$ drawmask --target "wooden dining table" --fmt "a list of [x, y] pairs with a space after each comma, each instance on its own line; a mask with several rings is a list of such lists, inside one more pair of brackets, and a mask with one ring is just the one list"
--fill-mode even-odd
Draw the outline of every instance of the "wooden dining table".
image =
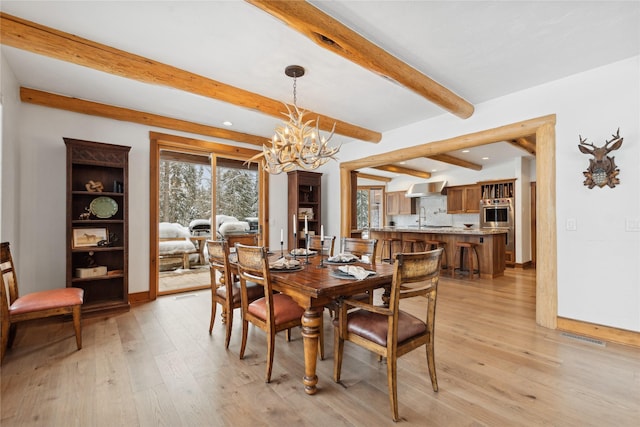
[[[316, 373], [316, 365], [318, 357], [318, 340], [323, 323], [322, 318], [325, 305], [335, 301], [341, 297], [348, 297], [369, 290], [390, 286], [393, 273], [393, 266], [387, 263], [375, 264], [367, 264], [357, 263], [349, 265], [358, 265], [368, 270], [374, 270], [376, 274], [361, 280], [335, 277], [335, 273], [331, 273], [341, 265], [329, 264], [325, 256], [321, 261], [325, 268], [320, 268], [321, 260], [320, 254], [308, 257], [309, 264], [305, 264], [307, 257], [303, 256], [296, 257], [301, 262], [302, 269], [298, 271], [283, 271], [271, 270], [271, 280], [274, 289], [292, 297], [305, 311], [302, 317], [302, 332], [304, 351], [305, 370], [303, 379], [304, 389], [307, 394], [312, 395], [316, 393], [318, 380]], [[280, 255], [279, 251], [273, 255], [276, 259]]]

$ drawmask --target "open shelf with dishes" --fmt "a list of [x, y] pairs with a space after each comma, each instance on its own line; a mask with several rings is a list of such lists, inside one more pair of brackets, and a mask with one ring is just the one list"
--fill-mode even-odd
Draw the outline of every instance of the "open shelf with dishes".
[[128, 155], [130, 147], [68, 138], [64, 138], [67, 151], [67, 228], [66, 286], [84, 288], [83, 312], [95, 312], [129, 309], [128, 290]]
[[288, 211], [289, 219], [296, 215], [296, 243], [293, 239], [293, 232], [290, 228], [288, 235], [287, 244], [288, 249], [305, 247], [305, 237], [304, 233], [305, 221], [306, 215], [308, 230], [310, 235], [319, 235], [321, 230], [321, 180], [322, 174], [314, 172], [296, 170], [288, 173]]

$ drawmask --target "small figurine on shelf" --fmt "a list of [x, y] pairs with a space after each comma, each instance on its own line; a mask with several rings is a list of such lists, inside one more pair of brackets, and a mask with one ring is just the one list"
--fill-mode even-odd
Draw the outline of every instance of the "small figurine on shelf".
[[91, 250], [85, 258], [86, 268], [93, 268], [98, 266], [93, 258], [94, 252], [92, 251]]
[[103, 182], [90, 180], [86, 185], [85, 183], [85, 187], [88, 192], [101, 192], [105, 189], [102, 183]]
[[85, 207], [85, 212], [80, 214], [79, 217], [80, 220], [88, 220], [90, 219], [91, 211], [89, 207]]

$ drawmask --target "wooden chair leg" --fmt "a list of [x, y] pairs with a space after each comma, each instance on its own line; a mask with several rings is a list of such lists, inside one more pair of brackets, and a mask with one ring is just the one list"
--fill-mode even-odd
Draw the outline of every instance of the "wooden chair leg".
[[228, 349], [230, 341], [232, 331], [233, 321], [233, 310], [230, 311], [232, 312], [228, 312], [226, 318], [226, 329], [225, 344], [225, 348], [227, 348]]
[[428, 364], [428, 368], [432, 385], [433, 391], [436, 392], [438, 391], [437, 379], [435, 366], [434, 349], [433, 341], [431, 339], [426, 345], [426, 355]]
[[290, 342], [291, 338], [291, 329], [289, 328], [285, 330], [285, 338], [287, 342]]
[[275, 342], [275, 331], [268, 331], [267, 338], [267, 360], [266, 373], [265, 382], [268, 383], [270, 382], [272, 370], [274, 354]]
[[319, 330], [318, 351], [319, 356], [320, 360], [324, 360], [324, 325], [323, 316], [324, 312], [323, 310], [321, 317], [321, 322]]
[[243, 318], [242, 337], [241, 348], [239, 354], [239, 359], [243, 359], [246, 346], [248, 331], [248, 321], [244, 319], [244, 315]]
[[336, 326], [334, 329], [334, 372], [333, 376], [335, 382], [339, 382], [340, 380], [342, 360], [343, 356], [344, 340], [340, 338], [338, 329]]
[[0, 364], [4, 358], [6, 351], [8, 347], [9, 335], [10, 325], [8, 321], [3, 321], [1, 324], [1, 337], [0, 360]]
[[387, 359], [388, 389], [391, 409], [393, 421], [398, 421], [399, 419], [398, 403], [397, 398], [397, 357], [388, 356]]
[[211, 304], [212, 302], [211, 311], [211, 316], [209, 330], [209, 334], [211, 335], [212, 334], [212, 330], [215, 322], [215, 318], [217, 310], [217, 303], [215, 299], [214, 298], [215, 290], [212, 290], [212, 299]]
[[81, 305], [77, 305], [73, 307], [73, 322], [75, 331], [77, 347], [79, 351], [82, 347], [82, 338], [81, 315]]

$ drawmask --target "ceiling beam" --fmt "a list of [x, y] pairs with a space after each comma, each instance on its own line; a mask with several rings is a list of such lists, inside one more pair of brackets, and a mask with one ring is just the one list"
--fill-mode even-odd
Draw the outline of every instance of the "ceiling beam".
[[303, 34], [322, 47], [384, 77], [396, 82], [459, 117], [464, 118], [470, 117], [474, 111], [473, 105], [442, 85], [387, 52], [307, 2], [302, 0], [289, 1], [275, 0], [245, 0], [249, 3], [279, 19], [294, 29]]
[[482, 165], [477, 164], [452, 156], [447, 154], [441, 153], [442, 154], [437, 154], [425, 157], [426, 158], [466, 168], [478, 171], [482, 170]]
[[229, 130], [167, 117], [139, 111], [89, 101], [50, 93], [28, 88], [20, 87], [20, 101], [33, 104], [112, 119], [168, 129], [181, 131], [255, 145], [261, 146], [269, 139], [266, 137], [242, 133]]
[[514, 140], [508, 141], [509, 143], [518, 148], [522, 149], [535, 156], [536, 155], [536, 151], [535, 134], [533, 137], [533, 142], [530, 137], [521, 137]]
[[[5, 45], [68, 62], [84, 66], [104, 72], [145, 83], [175, 88], [187, 92], [222, 101], [282, 119], [285, 108], [282, 102], [210, 79], [181, 69], [88, 40], [29, 21], [0, 12], [0, 42]], [[309, 119], [319, 120], [319, 128], [330, 132], [335, 122], [335, 133], [365, 141], [378, 143], [381, 139], [381, 133], [308, 111], [307, 115]]]
[[397, 162], [409, 160], [418, 157], [427, 157], [437, 154], [445, 153], [492, 143], [518, 139], [521, 134], [536, 133], [538, 128], [549, 123], [555, 123], [556, 118], [555, 113], [519, 122], [515, 125], [507, 125], [447, 139], [433, 141], [409, 147], [397, 149], [389, 152], [372, 155], [368, 157], [340, 163], [341, 171], [348, 171], [389, 164], [389, 162]]
[[375, 180], [376, 181], [388, 182], [392, 181], [392, 178], [369, 174], [358, 172], [357, 177], [358, 179], [362, 178], [363, 179]]
[[373, 168], [375, 169], [402, 174], [414, 176], [422, 178], [431, 178], [431, 173], [419, 170], [412, 169], [398, 166], [394, 165], [388, 164], [386, 165], [374, 166]]

